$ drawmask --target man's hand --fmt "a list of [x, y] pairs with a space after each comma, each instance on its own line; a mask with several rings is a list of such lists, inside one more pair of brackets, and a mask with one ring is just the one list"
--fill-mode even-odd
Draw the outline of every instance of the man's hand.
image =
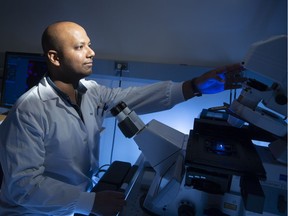
[[214, 69], [214, 70], [209, 71], [198, 77], [194, 80], [194, 83], [198, 89], [202, 94], [211, 94], [220, 92], [229, 89], [234, 89], [239, 88], [243, 85], [240, 84], [246, 80], [247, 79], [243, 77], [241, 72], [245, 69], [244, 68], [241, 64], [232, 64], [234, 65], [230, 65]]
[[100, 191], [102, 192], [97, 192], [96, 195], [93, 207], [90, 215], [93, 214], [91, 215], [95, 214], [105, 216], [113, 216], [117, 215], [118, 212], [120, 212], [126, 203], [125, 199], [125, 195], [121, 192], [111, 191]]

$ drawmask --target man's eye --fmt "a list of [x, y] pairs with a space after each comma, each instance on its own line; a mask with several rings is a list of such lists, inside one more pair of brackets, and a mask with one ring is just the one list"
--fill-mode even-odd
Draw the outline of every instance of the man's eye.
[[83, 45], [79, 46], [77, 46], [76, 49], [79, 50], [83, 48]]

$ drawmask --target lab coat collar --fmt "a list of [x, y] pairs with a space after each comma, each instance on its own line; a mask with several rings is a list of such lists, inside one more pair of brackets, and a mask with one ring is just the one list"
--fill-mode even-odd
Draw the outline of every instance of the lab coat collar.
[[53, 89], [52, 86], [50, 86], [48, 82], [46, 77], [45, 77], [41, 79], [38, 85], [39, 91], [39, 96], [41, 100], [45, 102], [46, 101], [54, 99], [59, 97]]
[[[42, 78], [39, 84], [39, 95], [41, 100], [44, 101], [51, 100], [59, 97], [57, 93], [53, 90], [55, 89], [57, 91], [56, 89], [63, 94], [65, 94], [59, 90], [56, 86], [54, 87], [51, 86], [48, 81], [49, 77], [45, 77], [43, 78]], [[81, 81], [80, 81], [77, 89], [80, 94], [85, 94], [87, 90], [87, 88], [83, 85]], [[52, 84], [53, 86], [54, 84], [51, 80]]]
[[[62, 92], [55, 86], [55, 87], [56, 88], [52, 87], [53, 83], [50, 84], [48, 81], [48, 77], [44, 77], [40, 82], [38, 86], [39, 92], [39, 97], [43, 102], [47, 102], [51, 100], [57, 100], [56, 106], [66, 109], [67, 111], [76, 117], [82, 120], [81, 115], [82, 117], [82, 112], [79, 116], [79, 114], [73, 106], [66, 100], [61, 100], [60, 97], [61, 97], [58, 91], [59, 91], [64, 95], [66, 95]], [[82, 92], [80, 94], [87, 91], [87, 89], [82, 83], [80, 84], [79, 82], [79, 86], [81, 86], [78, 90]]]

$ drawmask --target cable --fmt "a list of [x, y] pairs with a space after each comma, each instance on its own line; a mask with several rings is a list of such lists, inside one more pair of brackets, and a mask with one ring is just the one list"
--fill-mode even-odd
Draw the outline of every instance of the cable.
[[[112, 160], [114, 151], [115, 142], [116, 132], [117, 124], [117, 120], [118, 119], [114, 118], [114, 128], [113, 133], [112, 144], [110, 158], [110, 164], [112, 164]], [[119, 71], [119, 82], [118, 87], [121, 88], [122, 86], [122, 78], [123, 72], [123, 68], [122, 65]]]

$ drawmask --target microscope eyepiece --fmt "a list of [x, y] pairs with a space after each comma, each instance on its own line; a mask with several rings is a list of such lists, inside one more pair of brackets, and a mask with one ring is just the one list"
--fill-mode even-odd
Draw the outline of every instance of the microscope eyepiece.
[[135, 112], [130, 110], [126, 104], [126, 103], [122, 101], [110, 110], [111, 114], [118, 120], [118, 126], [122, 132], [126, 137], [130, 138], [132, 137], [142, 129], [145, 125]]
[[127, 106], [125, 102], [121, 101], [121, 102], [111, 109], [110, 111], [113, 116], [116, 116], [126, 108]]

